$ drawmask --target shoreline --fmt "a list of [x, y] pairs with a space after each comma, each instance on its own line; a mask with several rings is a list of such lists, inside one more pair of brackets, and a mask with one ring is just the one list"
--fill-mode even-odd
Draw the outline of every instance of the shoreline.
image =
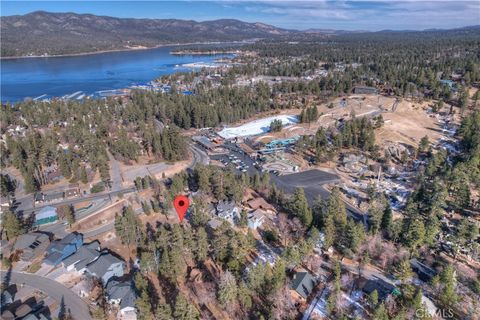
[[107, 50], [103, 50], [90, 52], [86, 52], [66, 54], [55, 55], [41, 56], [14, 56], [0, 57], [0, 61], [3, 60], [24, 59], [35, 58], [55, 58], [68, 57], [83, 56], [116, 52], [140, 51], [141, 50], [151, 50], [163, 47], [175, 47], [193, 45], [223, 44], [227, 44], [231, 43], [240, 44], [244, 43], [246, 44], [249, 42], [241, 42], [230, 41], [226, 42], [203, 42], [181, 43], [171, 43], [161, 44], [151, 47], [143, 47], [143, 46], [127, 48]]
[[228, 54], [234, 54], [238, 53], [238, 50], [227, 50], [223, 51], [219, 50], [211, 51], [193, 51], [183, 50], [179, 50], [177, 51], [171, 51], [170, 54], [173, 55], [209, 55]]

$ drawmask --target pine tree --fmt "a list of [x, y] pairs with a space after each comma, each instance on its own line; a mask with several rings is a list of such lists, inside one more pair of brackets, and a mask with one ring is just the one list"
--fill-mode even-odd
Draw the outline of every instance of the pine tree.
[[4, 213], [3, 220], [3, 227], [5, 231], [7, 239], [10, 240], [15, 238], [19, 235], [23, 234], [24, 230], [22, 224], [20, 220], [13, 212], [9, 211], [8, 211]]
[[188, 302], [182, 293], [179, 292], [176, 297], [174, 310], [173, 315], [176, 320], [194, 320], [199, 318], [199, 314], [197, 310], [193, 305], [188, 303]]
[[85, 166], [82, 166], [80, 170], [80, 181], [85, 184], [88, 183], [88, 177], [87, 172]]
[[150, 206], [147, 201], [143, 201], [142, 203], [142, 207], [143, 211], [146, 215], [150, 215], [151, 214], [151, 210]]
[[384, 304], [382, 302], [375, 310], [374, 314], [373, 315], [373, 319], [378, 320], [389, 320], [388, 312], [387, 311]]
[[23, 174], [24, 182], [24, 189], [26, 193], [31, 193], [35, 192], [39, 190], [39, 186], [38, 182], [34, 176], [32, 172], [27, 172], [24, 176]]
[[392, 210], [390, 205], [387, 201], [387, 204], [383, 212], [381, 223], [381, 228], [388, 234], [390, 234], [392, 226]]
[[240, 217], [239, 226], [242, 227], [246, 227], [248, 224], [248, 219], [247, 212], [244, 210], [243, 209], [240, 213]]
[[345, 205], [341, 197], [341, 192], [336, 186], [332, 191], [329, 197], [327, 205], [327, 216], [333, 217], [335, 225], [338, 229], [342, 229], [345, 225], [347, 221], [347, 215]]
[[413, 276], [413, 272], [411, 268], [410, 263], [408, 259], [403, 259], [398, 266], [396, 274], [397, 278], [402, 282], [402, 284], [408, 283], [412, 278]]
[[205, 261], [208, 255], [208, 239], [207, 234], [204, 228], [203, 227], [199, 227], [196, 233], [197, 237], [195, 254], [198, 262], [201, 262]]
[[375, 308], [377, 306], [379, 299], [378, 295], [378, 291], [375, 289], [374, 291], [370, 293], [369, 297], [369, 301], [372, 307]]
[[456, 282], [455, 271], [452, 265], [448, 265], [442, 272], [440, 276], [442, 285], [443, 285], [443, 289], [440, 293], [439, 298], [444, 307], [452, 307], [458, 302], [459, 298], [456, 292]]
[[238, 292], [237, 284], [235, 279], [233, 275], [227, 270], [222, 276], [219, 284], [218, 299], [221, 305], [225, 308], [230, 304], [234, 303], [236, 300]]
[[155, 320], [171, 320], [172, 318], [172, 310], [170, 305], [166, 303], [159, 303], [155, 311]]
[[334, 244], [336, 236], [336, 230], [334, 221], [333, 217], [327, 215], [324, 225], [323, 231], [325, 236], [324, 239], [324, 248], [327, 249], [331, 247]]
[[303, 188], [296, 188], [292, 198], [290, 202], [290, 211], [301, 220], [306, 227], [308, 227], [311, 225], [313, 218], [311, 209], [309, 207]]
[[65, 212], [65, 219], [66, 217], [68, 224], [71, 226], [74, 222], [75, 224], [76, 218], [74, 213], [74, 209], [73, 205], [66, 205], [67, 208]]
[[244, 281], [241, 281], [238, 287], [238, 299], [240, 303], [244, 310], [248, 311], [252, 308], [253, 302], [252, 304], [251, 292], [247, 286]]

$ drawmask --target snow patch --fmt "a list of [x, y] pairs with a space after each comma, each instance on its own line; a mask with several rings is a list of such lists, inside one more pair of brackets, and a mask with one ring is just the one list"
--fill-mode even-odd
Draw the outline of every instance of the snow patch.
[[225, 139], [231, 139], [237, 137], [241, 137], [258, 135], [266, 133], [270, 131], [270, 124], [273, 120], [277, 120], [277, 119], [282, 121], [283, 126], [294, 124], [299, 122], [298, 117], [293, 115], [277, 115], [279, 116], [274, 116], [252, 121], [238, 127], [225, 128], [218, 133], [218, 134]]

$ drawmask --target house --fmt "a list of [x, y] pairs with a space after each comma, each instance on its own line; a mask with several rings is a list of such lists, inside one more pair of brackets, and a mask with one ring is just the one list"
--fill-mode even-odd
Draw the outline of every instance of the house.
[[207, 137], [203, 136], [194, 136], [193, 135], [192, 140], [196, 142], [208, 150], [212, 150], [217, 146], [211, 142]]
[[107, 284], [109, 279], [115, 276], [119, 277], [123, 276], [124, 272], [123, 270], [125, 264], [123, 261], [109, 253], [100, 255], [100, 257], [93, 262], [87, 265], [86, 272], [93, 276], [100, 278], [104, 284]]
[[34, 195], [34, 203], [37, 204], [43, 203], [43, 194], [40, 192], [36, 192]]
[[268, 213], [274, 213], [276, 209], [263, 198], [262, 197], [258, 197], [248, 201], [247, 204], [252, 210], [262, 209], [266, 211]]
[[85, 244], [79, 248], [76, 252], [63, 260], [62, 263], [63, 267], [68, 271], [76, 270], [81, 273], [84, 272], [87, 265], [98, 259], [101, 254], [100, 249], [100, 244], [97, 240], [89, 244]]
[[34, 194], [34, 200], [35, 204], [39, 204], [40, 203], [57, 201], [62, 200], [64, 197], [64, 192], [58, 192], [44, 193], [38, 192]]
[[248, 214], [247, 219], [248, 217], [248, 226], [249, 228], [254, 230], [261, 226], [265, 220], [265, 214], [263, 210], [259, 209], [256, 210]]
[[62, 239], [52, 242], [47, 249], [48, 256], [43, 261], [48, 264], [55, 266], [61, 263], [64, 259], [73, 254], [82, 246], [83, 242], [83, 235], [75, 232], [69, 234]]
[[316, 281], [312, 275], [310, 273], [306, 272], [296, 272], [294, 275], [292, 280], [290, 284], [290, 289], [294, 290], [294, 292], [304, 299], [308, 299], [307, 298], [313, 290], [316, 285]]
[[116, 279], [111, 279], [108, 283], [106, 287], [106, 292], [107, 300], [110, 304], [114, 304], [119, 306], [119, 310], [122, 315], [136, 313], [135, 305], [135, 301], [137, 297], [135, 290], [133, 280], [123, 281], [119, 281]]
[[17, 292], [17, 288], [16, 284], [11, 284], [4, 290], [2, 292], [0, 296], [1, 300], [0, 298], [1, 306], [3, 307], [14, 302], [15, 300], [15, 295]]
[[24, 261], [31, 261], [35, 258], [43, 254], [50, 243], [50, 240], [48, 235], [38, 232], [33, 232], [18, 236], [14, 245], [14, 250], [22, 251], [20, 259]]
[[63, 177], [63, 176], [58, 168], [56, 168], [52, 170], [47, 172], [45, 176], [47, 181], [50, 183], [52, 183], [60, 181]]
[[15, 320], [15, 316], [12, 311], [11, 311], [7, 309], [3, 309], [2, 307], [2, 312], [0, 318], [0, 319], [5, 320]]
[[47, 206], [43, 208], [35, 215], [35, 221], [33, 225], [38, 226], [54, 222], [58, 220], [57, 208], [51, 206]]
[[64, 199], [64, 192], [50, 192], [52, 193], [44, 194], [43, 195], [43, 201], [46, 202], [51, 202], [58, 201]]
[[442, 85], [446, 86], [452, 91], [456, 91], [456, 89], [455, 82], [452, 80], [447, 79], [443, 79], [439, 81]]
[[221, 201], [217, 204], [216, 208], [217, 212], [217, 216], [229, 222], [233, 225], [236, 221], [238, 221], [240, 217], [239, 213], [239, 209], [235, 204], [235, 202], [231, 201]]
[[357, 86], [353, 88], [353, 93], [356, 94], [376, 94], [378, 93], [378, 89], [374, 88], [376, 87], [361, 86]]
[[371, 279], [367, 280], [362, 289], [365, 294], [369, 295], [374, 291], [376, 290], [378, 294], [378, 298], [380, 302], [384, 301], [392, 294], [397, 295], [401, 294], [400, 293], [393, 284], [387, 282], [379, 278], [375, 279]]
[[424, 282], [430, 282], [433, 277], [437, 274], [437, 272], [431, 268], [417, 260], [417, 259], [414, 258], [410, 260], [410, 264], [412, 269], [418, 276], [418, 278]]
[[42, 313], [30, 313], [25, 317], [21, 320], [48, 320], [48, 318]]
[[9, 210], [12, 204], [10, 197], [6, 197], [0, 196], [0, 213], [1, 213], [5, 212]]

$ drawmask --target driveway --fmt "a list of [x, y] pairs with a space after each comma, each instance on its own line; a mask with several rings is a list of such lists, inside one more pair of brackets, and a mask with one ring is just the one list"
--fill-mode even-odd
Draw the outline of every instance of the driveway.
[[55, 281], [41, 276], [30, 274], [15, 272], [0, 271], [2, 282], [3, 283], [7, 275], [9, 276], [8, 283], [15, 283], [19, 285], [24, 284], [28, 285], [44, 292], [51, 298], [55, 299], [59, 305], [63, 299], [66, 311], [70, 310], [71, 314], [75, 320], [88, 320], [92, 319], [90, 315], [88, 305], [79, 297], [67, 288]]

